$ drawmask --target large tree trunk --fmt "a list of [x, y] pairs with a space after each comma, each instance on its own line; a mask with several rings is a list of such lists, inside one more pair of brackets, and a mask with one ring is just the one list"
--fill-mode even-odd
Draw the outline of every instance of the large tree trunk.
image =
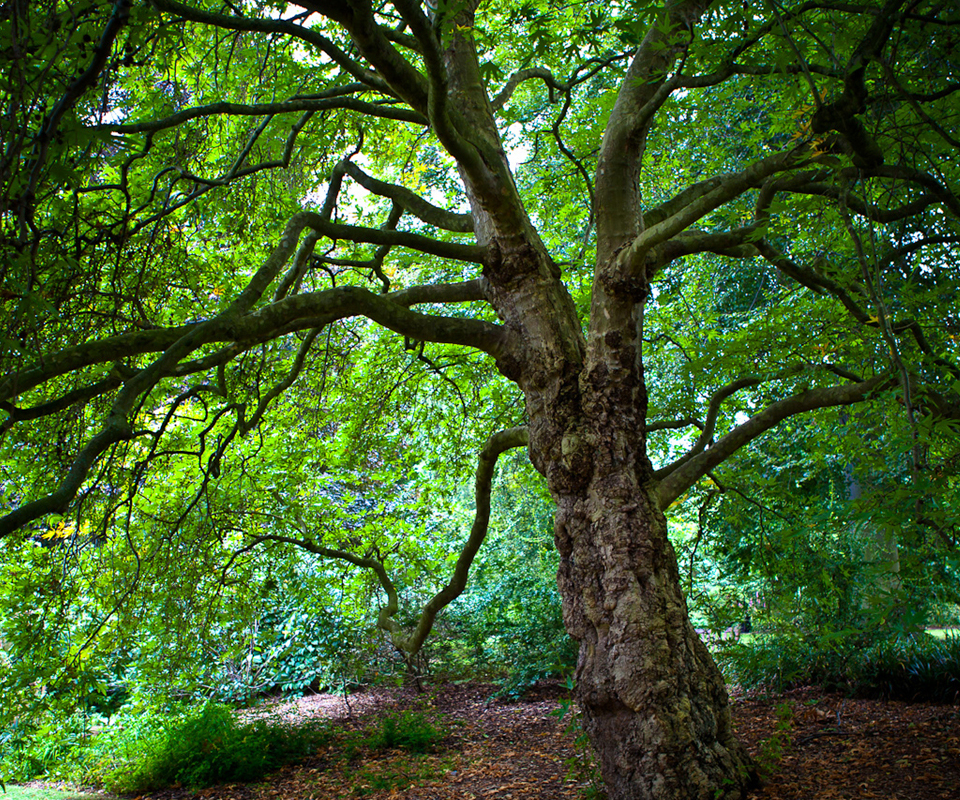
[[[609, 298], [599, 298], [608, 307], [604, 325], [592, 326], [584, 369], [579, 381], [581, 410], [577, 423], [568, 426], [560, 448], [560, 464], [546, 470], [557, 502], [556, 538], [561, 557], [559, 580], [567, 629], [580, 643], [576, 688], [587, 731], [596, 749], [610, 800], [742, 797], [755, 776], [750, 759], [734, 735], [723, 677], [691, 625], [681, 590], [675, 553], [667, 535], [666, 521], [654, 496], [653, 470], [645, 454], [644, 422], [646, 399], [642, 366], [635, 351], [641, 340], [642, 305], [622, 304], [622, 318]], [[602, 329], [611, 324], [621, 328], [618, 336]]]
[[[583, 497], [563, 497], [557, 516], [557, 540], [562, 556], [559, 578], [567, 629], [581, 642], [576, 685], [587, 731], [595, 745], [611, 799], [741, 797], [751, 777], [750, 762], [733, 733], [723, 678], [690, 623], [681, 591], [675, 554], [666, 534], [666, 522], [632, 464], [614, 473], [595, 476]], [[614, 431], [597, 431], [597, 439], [608, 445], [617, 435]]]
[[[654, 498], [653, 470], [645, 454], [646, 392], [641, 358], [643, 304], [649, 290], [643, 277], [606, 276], [601, 268], [594, 284], [590, 329], [585, 341], [575, 306], [557, 268], [523, 210], [480, 79], [475, 50], [467, 39], [474, 19], [469, 5], [461, 13], [445, 57], [450, 90], [460, 112], [470, 120], [472, 147], [484, 154], [481, 162], [459, 164], [472, 209], [478, 241], [487, 248], [485, 294], [509, 330], [511, 345], [497, 363], [501, 371], [520, 385], [525, 394], [532, 461], [544, 475], [557, 502], [556, 537], [562, 559], [559, 580], [567, 629], [580, 643], [578, 694], [589, 735], [598, 752], [610, 800], [740, 797], [751, 778], [750, 760], [733, 735], [723, 678], [690, 624], [680, 586], [675, 555], [666, 534], [666, 522]], [[618, 245], [637, 233], [636, 141], [622, 152], [615, 136], [605, 138], [605, 149], [625, 156], [632, 165], [628, 169], [607, 153], [603, 174], [615, 173], [628, 192], [607, 187], [598, 216], [600, 263], [612, 262]], [[654, 55], [647, 70], [662, 69], [661, 56]], [[661, 53], [652, 36], [649, 49]]]

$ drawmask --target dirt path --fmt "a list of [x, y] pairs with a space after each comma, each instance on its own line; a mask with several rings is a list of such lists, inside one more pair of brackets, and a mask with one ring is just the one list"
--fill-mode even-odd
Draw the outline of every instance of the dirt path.
[[[305, 763], [279, 771], [263, 784], [221, 786], [195, 794], [182, 789], [152, 795], [150, 800], [185, 800], [196, 796], [210, 800], [344, 800], [360, 796], [376, 800], [571, 800], [584, 798], [591, 783], [573, 733], [555, 714], [562, 699], [559, 686], [545, 686], [522, 703], [509, 704], [488, 700], [492, 687], [473, 684], [443, 686], [424, 696], [405, 690], [379, 690], [353, 696], [347, 706], [339, 697], [316, 696], [274, 708], [292, 718], [319, 716], [335, 719], [346, 730], [360, 730], [374, 726], [388, 712], [415, 708], [441, 721], [448, 733], [436, 752], [422, 757], [398, 751], [359, 751], [350, 758], [335, 744]], [[960, 711], [959, 707], [843, 699], [814, 690], [800, 690], [772, 698], [734, 697], [734, 712], [739, 733], [769, 772], [765, 785], [751, 796], [760, 800], [821, 800], [882, 798], [886, 800], [960, 800]]]

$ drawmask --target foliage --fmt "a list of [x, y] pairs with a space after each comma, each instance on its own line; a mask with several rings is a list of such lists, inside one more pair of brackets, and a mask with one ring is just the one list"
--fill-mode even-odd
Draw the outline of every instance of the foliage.
[[[261, 690], [350, 683], [381, 671], [377, 643], [349, 644], [378, 628], [410, 673], [436, 620], [450, 639], [447, 662], [523, 663], [507, 691], [571, 661], [546, 573], [560, 574], [566, 622], [602, 672], [637, 644], [633, 674], [654, 684], [702, 662], [629, 632], [639, 627], [682, 642], [686, 618], [634, 619], [645, 586], [664, 594], [645, 609], [683, 608], [661, 512], [672, 508], [694, 616], [719, 631], [748, 612], [773, 631], [797, 626], [822, 640], [880, 624], [913, 628], [957, 601], [960, 385], [958, 322], [957, 16], [952, 4], [896, 0], [755, 6], [727, 0], [556, 7], [548, 3], [270, 2], [43, 0], [7, 3], [0, 14], [0, 50], [9, 56], [10, 78], [0, 85], [0, 515], [0, 692], [15, 699], [0, 714], [21, 739], [56, 715], [111, 713], [126, 693], [247, 700]], [[557, 506], [554, 555], [540, 503], [502, 502], [500, 509], [525, 521], [489, 536], [490, 556], [476, 557], [489, 528], [493, 470], [502, 452], [525, 445]], [[683, 701], [631, 685], [622, 697], [657, 698], [630, 721], [692, 719]], [[708, 745], [711, 783], [736, 759]], [[473, 564], [479, 593], [462, 595]], [[582, 687], [584, 703], [607, 694]], [[457, 490], [473, 474], [473, 498]], [[718, 675], [705, 661], [702, 686]]]
[[60, 715], [48, 711], [30, 727], [18, 721], [6, 727], [0, 735], [0, 772], [6, 781], [27, 781], [44, 774], [70, 760], [88, 741], [87, 721], [80, 714]]
[[856, 696], [908, 701], [955, 702], [960, 698], [960, 637], [953, 636], [940, 639], [920, 633], [889, 638], [872, 633], [846, 632], [838, 636], [779, 636], [759, 637], [748, 643], [741, 642], [721, 650], [718, 657], [729, 680], [745, 687], [756, 687], [775, 692], [802, 685], [817, 685]]
[[203, 673], [201, 688], [224, 702], [246, 703], [266, 693], [277, 692], [287, 695], [300, 695], [307, 690], [341, 692], [373, 675], [389, 674], [390, 665], [376, 653], [376, 637], [371, 637], [368, 610], [355, 604], [345, 590], [350, 578], [341, 570], [317, 569], [305, 559], [291, 560], [271, 572], [258, 608], [259, 616], [238, 625], [231, 621], [219, 635], [208, 642], [207, 670]]
[[933, 527], [915, 525], [917, 507], [954, 514], [960, 509], [960, 480], [944, 469], [925, 491], [906, 503], [904, 452], [910, 448], [887, 423], [896, 413], [895, 399], [881, 396], [863, 407], [857, 415], [832, 414], [786, 423], [780, 431], [745, 449], [734, 460], [673, 510], [675, 538], [691, 612], [698, 625], [717, 635], [749, 619], [754, 630], [788, 635], [799, 628], [822, 636], [846, 630], [880, 629], [895, 637], [898, 630], [952, 622], [960, 592], [960, 574], [954, 549]]
[[252, 782], [283, 765], [300, 759], [316, 750], [334, 736], [328, 724], [310, 721], [295, 725], [275, 719], [257, 718], [248, 722], [239, 722], [235, 713], [225, 706], [210, 702], [181, 715], [158, 715], [143, 721], [130, 714], [97, 736], [83, 754], [79, 767], [84, 781], [102, 784], [110, 791], [143, 793], [178, 784], [197, 788], [225, 782]]
[[370, 741], [372, 747], [386, 749], [400, 749], [419, 754], [430, 752], [445, 736], [444, 730], [422, 712], [409, 710], [393, 714], [387, 714], [381, 721], [380, 731], [373, 735]]
[[516, 698], [540, 679], [568, 674], [576, 664], [576, 646], [564, 628], [555, 577], [559, 561], [552, 535], [554, 505], [532, 473], [528, 457], [521, 455], [502, 460], [499, 479], [492, 498], [495, 515], [483, 549], [475, 560], [468, 589], [447, 610], [427, 654], [434, 658], [433, 669], [457, 678], [473, 674], [497, 679], [500, 683], [499, 695]]
[[41, 775], [83, 785], [97, 785], [116, 793], [143, 793], [180, 785], [196, 789], [219, 783], [256, 782], [282, 765], [299, 761], [336, 741], [333, 757], [364, 764], [356, 773], [353, 792], [364, 795], [379, 786], [402, 788], [436, 773], [439, 764], [415, 759], [381, 759], [381, 751], [402, 751], [417, 757], [434, 752], [446, 736], [445, 726], [437, 716], [413, 709], [385, 715], [370, 729], [347, 732], [338, 731], [327, 720], [284, 720], [255, 710], [241, 714], [219, 703], [208, 702], [195, 707], [127, 705], [108, 723], [102, 719], [95, 733], [69, 738], [54, 736], [53, 729], [45, 731], [51, 738], [42, 751], [22, 747], [17, 754], [30, 767], [10, 776], [22, 781]]

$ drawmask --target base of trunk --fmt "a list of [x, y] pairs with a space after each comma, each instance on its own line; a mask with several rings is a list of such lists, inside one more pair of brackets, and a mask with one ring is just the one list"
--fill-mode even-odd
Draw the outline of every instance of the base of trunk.
[[710, 800], [742, 798], [756, 782], [756, 774], [751, 759], [733, 733], [725, 689], [715, 668], [639, 686], [627, 704], [623, 699], [588, 690], [589, 681], [580, 683], [580, 699], [585, 728], [597, 750], [609, 800]]
[[755, 782], [755, 770], [746, 751], [734, 735], [725, 684], [711, 656], [692, 627], [680, 586], [675, 553], [666, 534], [666, 521], [651, 497], [635, 486], [628, 486], [634, 500], [624, 504], [622, 487], [611, 497], [598, 492], [585, 502], [558, 509], [557, 540], [562, 557], [559, 578], [567, 628], [580, 643], [577, 688], [585, 729], [597, 752], [609, 800], [711, 800], [741, 798]]

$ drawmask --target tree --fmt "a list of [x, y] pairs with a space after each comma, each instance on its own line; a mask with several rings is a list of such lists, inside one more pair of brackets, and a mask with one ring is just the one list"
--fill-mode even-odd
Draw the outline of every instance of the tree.
[[[226, 472], [246, 469], [244, 442], [262, 435], [285, 394], [332, 421], [304, 426], [311, 437], [377, 414], [371, 407], [323, 408], [323, 376], [351, 368], [366, 340], [347, 320], [359, 318], [398, 334], [431, 365], [437, 354], [483, 353], [522, 395], [526, 446], [556, 503], [555, 530], [565, 625], [579, 643], [578, 696], [611, 798], [740, 797], [751, 778], [750, 760], [733, 735], [723, 680], [689, 622], [662, 511], [741, 448], [789, 417], [897, 391], [915, 436], [910, 477], [916, 487], [923, 479], [922, 419], [956, 420], [953, 249], [957, 241], [957, 11], [940, 2], [787, 2], [763, 7], [700, 0], [567, 6], [530, 2], [310, 0], [301, 3], [78, 2], [6, 5], [0, 23], [10, 76], [4, 84], [3, 206], [4, 410], [3, 536], [35, 534], [50, 515], [73, 515], [75, 536], [109, 537], [116, 526], [172, 527], [140, 504], [152, 468], [195, 458], [187, 511], [199, 514]], [[708, 274], [740, 286], [761, 273], [757, 309], [684, 319], [685, 294], [706, 291]], [[252, 524], [266, 499], [237, 495], [237, 517]], [[939, 537], [951, 535], [918, 501], [914, 522]]]

